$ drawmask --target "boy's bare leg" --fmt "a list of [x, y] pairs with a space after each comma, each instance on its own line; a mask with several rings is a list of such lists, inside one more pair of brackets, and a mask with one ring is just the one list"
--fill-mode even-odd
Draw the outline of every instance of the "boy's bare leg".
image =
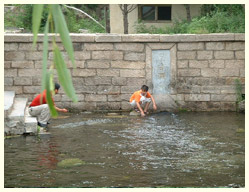
[[145, 106], [144, 111], [146, 113], [148, 113], [148, 109], [150, 104], [150, 102], [147, 102]]

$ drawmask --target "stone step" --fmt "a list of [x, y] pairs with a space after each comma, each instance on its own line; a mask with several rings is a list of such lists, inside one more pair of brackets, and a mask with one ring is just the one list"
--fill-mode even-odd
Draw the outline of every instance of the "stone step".
[[27, 103], [28, 99], [26, 98], [15, 98], [12, 111], [11, 112], [8, 117], [10, 120], [15, 121], [24, 122], [24, 118], [25, 110]]
[[26, 107], [25, 112], [25, 121], [24, 119], [25, 127], [25, 133], [32, 133], [36, 134], [37, 132], [37, 119], [36, 117], [32, 117], [29, 113], [28, 111], [28, 107]]
[[15, 97], [15, 92], [13, 91], [4, 91], [4, 117], [7, 118], [11, 111], [12, 110]]

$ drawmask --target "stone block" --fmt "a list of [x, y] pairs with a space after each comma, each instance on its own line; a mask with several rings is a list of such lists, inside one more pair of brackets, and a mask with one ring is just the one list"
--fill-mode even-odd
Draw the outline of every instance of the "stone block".
[[85, 43], [84, 45], [84, 49], [88, 51], [100, 51], [113, 50], [114, 47], [112, 43]]
[[101, 34], [102, 35], [96, 35], [95, 37], [95, 41], [98, 42], [121, 42], [121, 35], [117, 34], [109, 34], [105, 35]]
[[245, 33], [235, 33], [235, 41], [245, 41]]
[[9, 61], [4, 61], [4, 68], [7, 69], [11, 68], [11, 63], [13, 62]]
[[230, 68], [226, 69], [219, 69], [219, 75], [222, 77], [238, 77], [239, 75], [239, 69], [235, 68]]
[[189, 68], [207, 68], [208, 66], [208, 61], [203, 61], [193, 60], [189, 60]]
[[183, 77], [194, 77], [202, 75], [201, 74], [201, 70], [199, 69], [178, 69], [178, 76]]
[[121, 92], [122, 96], [124, 94], [129, 94], [129, 98], [127, 99], [131, 99], [130, 98], [134, 92], [140, 90], [141, 86], [135, 86], [131, 85], [129, 86], [122, 86], [121, 88]]
[[236, 103], [234, 102], [221, 102], [221, 111], [236, 111]]
[[[85, 68], [85, 63], [87, 62], [83, 60], [75, 60], [75, 67], [77, 68], [81, 68], [81, 69]], [[66, 61], [67, 67], [69, 69], [74, 69], [74, 65], [72, 63], [70, 59], [67, 63]], [[76, 68], [75, 70], [77, 70]]]
[[106, 102], [107, 100], [107, 95], [103, 95], [91, 94], [87, 94], [85, 97], [85, 101], [90, 102]]
[[118, 95], [108, 95], [108, 101], [113, 101], [111, 102], [116, 101], [121, 101], [121, 95], [120, 94]]
[[225, 60], [225, 68], [245, 68], [245, 60]]
[[240, 69], [240, 77], [245, 77], [245, 69]]
[[120, 73], [118, 69], [97, 69], [97, 76], [105, 76], [118, 77]]
[[4, 51], [17, 51], [18, 49], [18, 43], [4, 43]]
[[114, 46], [116, 50], [126, 51], [139, 52], [143, 52], [144, 50], [144, 44], [140, 43], [115, 43]]
[[35, 76], [33, 75], [41, 76], [42, 72], [42, 69], [18, 69], [18, 75], [19, 77], [26, 76]]
[[173, 35], [160, 35], [160, 42], [195, 42], [196, 40], [196, 35], [192, 34], [175, 34]]
[[177, 59], [183, 60], [190, 59], [196, 59], [196, 51], [178, 51], [177, 54]]
[[210, 101], [210, 94], [186, 94], [184, 97], [185, 101]]
[[[124, 101], [129, 102], [130, 98], [132, 95], [131, 93], [127, 94], [123, 93], [122, 95], [121, 93], [121, 100]], [[135, 92], [135, 91], [134, 90], [134, 92]]]
[[112, 68], [131, 69], [144, 69], [145, 67], [145, 62], [141, 62], [137, 61], [139, 62], [127, 61], [111, 61], [111, 66]]
[[132, 108], [130, 104], [128, 104], [130, 103], [126, 101], [122, 101], [121, 104], [121, 109], [124, 110], [131, 110]]
[[197, 59], [202, 60], [206, 60], [213, 59], [213, 51], [197, 51]]
[[146, 84], [146, 79], [144, 78], [138, 78], [134, 77], [136, 78], [127, 78], [127, 85], [135, 86], [140, 87], [145, 84]]
[[[60, 51], [64, 51], [65, 49], [64, 50], [64, 45], [61, 43], [57, 43], [59, 42], [56, 43]], [[37, 44], [38, 46], [37, 50], [39, 51], [43, 51], [43, 43], [39, 43]], [[54, 44], [50, 43], [48, 45], [48, 51], [52, 51], [53, 49], [53, 45]]]
[[[62, 59], [63, 57], [64, 61], [68, 61], [69, 59], [69, 58], [66, 52], [62, 51], [61, 50]], [[48, 54], [48, 58], [49, 60], [53, 60], [53, 53], [51, 50]], [[75, 60], [79, 60], [76, 56], [75, 54]]]
[[153, 50], [161, 50], [162, 49], [167, 50], [171, 50], [175, 45], [176, 47], [176, 43], [147, 43], [148, 47]]
[[19, 45], [18, 50], [25, 51], [36, 51], [38, 46], [37, 45], [33, 46], [33, 43], [19, 43]]
[[226, 101], [235, 102], [236, 100], [236, 95], [234, 94], [211, 94], [211, 101]]
[[33, 52], [26, 52], [26, 60], [42, 60], [43, 58], [43, 52], [39, 51], [35, 51]]
[[121, 51], [92, 51], [92, 59], [101, 60], [105, 59], [108, 60], [122, 60], [123, 58], [123, 52]]
[[94, 42], [95, 40], [96, 35], [94, 34], [83, 34], [73, 33], [75, 34], [70, 34], [71, 39], [73, 43], [75, 42], [79, 43], [80, 42]]
[[96, 70], [94, 69], [76, 69], [78, 70], [73, 70], [72, 75], [73, 76], [83, 77], [94, 76], [96, 75]]
[[40, 93], [41, 89], [41, 87], [39, 86], [23, 86], [23, 93], [28, 94], [32, 94], [30, 93], [35, 94], [36, 94]]
[[4, 52], [4, 60], [7, 61], [21, 61], [25, 60], [25, 54], [24, 52], [10, 51], [8, 52]]
[[10, 69], [6, 68], [8, 69], [4, 69], [4, 77], [16, 77], [17, 75], [17, 69]]
[[[33, 61], [34, 63], [34, 68], [38, 69], [42, 69], [43, 67], [43, 61]], [[53, 63], [53, 61], [47, 60], [47, 69], [51, 68], [50, 67]]]
[[223, 60], [209, 60], [209, 67], [212, 68], [224, 68], [225, 66], [225, 61]]
[[230, 59], [234, 59], [234, 51], [214, 51], [214, 58], [217, 59], [226, 59], [226, 60]]
[[120, 86], [104, 85], [100, 85], [102, 86], [98, 86], [97, 89], [97, 94], [101, 94], [114, 95], [119, 95], [120, 93]]
[[177, 61], [177, 67], [180, 68], [188, 68], [188, 60], [181, 60]]
[[245, 51], [235, 51], [235, 55], [236, 59], [245, 59]]
[[221, 93], [220, 89], [221, 91], [221, 87], [219, 86], [205, 86], [201, 87], [201, 93], [206, 94], [220, 94]]
[[93, 77], [86, 77], [85, 80], [85, 85], [111, 85], [112, 81], [111, 77], [100, 77], [97, 76]]
[[201, 71], [201, 75], [204, 77], [218, 77], [219, 75], [219, 69], [213, 68], [202, 68]]
[[95, 86], [87, 86], [83, 84], [79, 85], [74, 85], [74, 87], [77, 95], [78, 94], [87, 94], [85, 93], [90, 94], [96, 94], [97, 92], [97, 86], [93, 85]]
[[4, 77], [4, 85], [7, 86], [13, 86], [13, 78], [11, 77]]
[[88, 61], [87, 62], [87, 68], [100, 68], [98, 69], [105, 68], [109, 68], [110, 66], [110, 61], [107, 61], [103, 60], [105, 61], [101, 60], [90, 60]]
[[223, 42], [207, 42], [206, 45], [206, 50], [224, 50], [225, 48], [225, 43]]
[[76, 51], [74, 52], [75, 58], [75, 60], [86, 60], [91, 58], [91, 54], [90, 51]]
[[32, 85], [32, 77], [31, 76], [29, 77], [14, 77], [14, 85]]
[[127, 85], [127, 78], [123, 77], [113, 77], [112, 80], [112, 84], [115, 85], [119, 85], [119, 86], [123, 85]]
[[34, 62], [32, 61], [12, 61], [12, 68], [25, 68], [30, 69], [34, 68]]
[[159, 42], [160, 38], [160, 35], [152, 34], [153, 35], [149, 34], [131, 34], [127, 35], [125, 34], [123, 35], [122, 36], [122, 42]]
[[204, 43], [202, 42], [198, 42], [200, 43], [178, 43], [177, 48], [178, 46], [178, 50], [182, 51], [186, 51], [199, 50], [204, 50]]
[[226, 50], [243, 50], [241, 51], [245, 50], [245, 42], [226, 42]]
[[234, 41], [234, 33], [226, 33], [228, 34], [222, 33], [213, 33], [211, 34], [204, 34], [196, 35], [196, 41]]
[[236, 92], [236, 90], [235, 85], [233, 86], [222, 86], [221, 89], [221, 94], [235, 94]]
[[145, 71], [143, 70], [137, 70], [125, 69], [121, 69], [120, 72], [120, 77], [138, 77], [136, 78], [141, 77], [145, 77]]
[[83, 51], [83, 44], [81, 43], [75, 43], [74, 41], [73, 46], [74, 51]]
[[145, 54], [143, 53], [129, 52], [130, 53], [125, 53], [124, 58], [124, 60], [129, 61], [145, 61]]
[[109, 109], [112, 110], [120, 110], [121, 108], [121, 103], [119, 102], [108, 102], [108, 104], [107, 104]]
[[14, 91], [16, 95], [23, 94], [23, 90], [22, 86], [4, 86], [4, 91]]

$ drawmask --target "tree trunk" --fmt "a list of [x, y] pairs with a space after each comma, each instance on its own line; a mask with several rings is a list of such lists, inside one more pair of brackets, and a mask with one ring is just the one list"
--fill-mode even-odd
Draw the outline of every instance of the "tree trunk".
[[108, 4], [105, 8], [105, 15], [106, 29], [106, 33], [110, 33], [110, 24], [109, 11], [109, 6]]
[[124, 28], [124, 34], [128, 34], [128, 17], [127, 4], [124, 4], [123, 16]]
[[185, 6], [187, 15], [187, 21], [190, 22], [191, 22], [191, 16], [190, 9], [190, 5], [188, 4], [183, 5]]

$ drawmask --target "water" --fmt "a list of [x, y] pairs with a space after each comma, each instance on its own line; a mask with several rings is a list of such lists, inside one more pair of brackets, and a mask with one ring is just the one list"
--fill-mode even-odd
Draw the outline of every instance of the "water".
[[[231, 112], [207, 112], [165, 113], [153, 114], [144, 118], [125, 115], [111, 116], [104, 114], [71, 114], [68, 118], [52, 119], [49, 130], [52, 135], [34, 136], [21, 136], [17, 138], [5, 139], [4, 187], [245, 187], [245, 115]], [[85, 165], [64, 168], [57, 165], [60, 161], [71, 158], [77, 158], [84, 161]]]

